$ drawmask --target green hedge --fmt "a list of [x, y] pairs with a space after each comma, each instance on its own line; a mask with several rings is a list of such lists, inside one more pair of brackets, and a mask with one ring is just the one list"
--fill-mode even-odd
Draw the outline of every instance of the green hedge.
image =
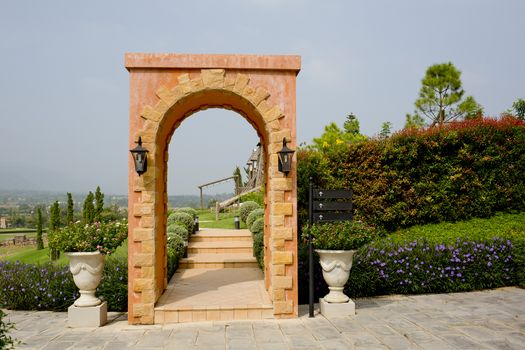
[[525, 123], [513, 118], [504, 118], [499, 120], [484, 119], [451, 124], [445, 127], [406, 131], [383, 140], [370, 140], [323, 152], [306, 149], [298, 150], [298, 197], [300, 224], [305, 223], [308, 200], [308, 179], [312, 177], [316, 188], [352, 188], [354, 192], [354, 212], [356, 218], [393, 231], [398, 228], [437, 222], [465, 220], [474, 217], [488, 217], [499, 211], [525, 211]]

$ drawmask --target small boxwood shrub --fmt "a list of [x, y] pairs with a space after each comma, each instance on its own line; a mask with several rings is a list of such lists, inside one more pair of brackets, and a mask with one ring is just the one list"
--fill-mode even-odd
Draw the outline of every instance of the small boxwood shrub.
[[179, 212], [177, 211], [173, 213], [168, 217], [168, 223], [167, 221], [168, 226], [174, 223], [180, 224], [184, 226], [187, 230], [189, 233], [193, 233], [194, 224], [194, 220], [191, 215], [184, 212]]
[[246, 225], [250, 230], [252, 233], [251, 228], [251, 227], [253, 223], [255, 220], [264, 216], [264, 209], [260, 208], [253, 210], [247, 217], [246, 221]]
[[181, 237], [184, 241], [188, 241], [189, 234], [187, 228], [184, 226], [178, 223], [171, 223], [167, 228], [167, 232], [168, 236], [173, 235], [177, 235]]
[[183, 207], [175, 210], [175, 212], [183, 212], [188, 214], [194, 219], [196, 218], [198, 214], [196, 210], [194, 208], [188, 207]]
[[264, 218], [257, 218], [252, 225], [253, 250], [254, 256], [257, 260], [259, 266], [264, 272]]
[[178, 267], [179, 261], [184, 255], [185, 251], [185, 241], [179, 235], [173, 234], [168, 234], [167, 241], [167, 263], [168, 281], [172, 277]]
[[256, 202], [252, 201], [247, 201], [242, 203], [241, 202], [240, 211], [240, 220], [245, 223], [248, 216], [252, 211], [259, 208], [259, 206]]
[[253, 234], [264, 231], [264, 217], [260, 217], [254, 221], [250, 228], [250, 230]]

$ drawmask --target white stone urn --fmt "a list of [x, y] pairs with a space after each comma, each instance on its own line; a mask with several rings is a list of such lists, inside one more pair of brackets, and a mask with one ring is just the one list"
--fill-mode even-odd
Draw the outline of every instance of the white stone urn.
[[320, 264], [322, 268], [323, 277], [327, 284], [330, 291], [323, 299], [329, 303], [345, 303], [350, 300], [348, 296], [343, 293], [344, 287], [349, 277], [353, 256], [356, 250], [326, 250], [316, 249], [315, 251], [320, 255]]
[[101, 304], [101, 300], [95, 296], [95, 292], [101, 280], [104, 264], [104, 255], [97, 251], [95, 252], [66, 252], [65, 254], [69, 257], [70, 265], [70, 271], [72, 272], [75, 284], [79, 288], [80, 296], [74, 303], [74, 306], [79, 307], [89, 307], [96, 306]]

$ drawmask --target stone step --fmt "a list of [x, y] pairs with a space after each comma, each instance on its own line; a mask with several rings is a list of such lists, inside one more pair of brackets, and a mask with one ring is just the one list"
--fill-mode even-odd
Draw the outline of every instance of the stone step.
[[248, 241], [205, 241], [195, 242], [192, 240], [188, 246], [188, 254], [218, 254], [229, 253], [233, 254], [238, 253], [246, 253], [253, 254], [253, 246], [252, 242]]
[[213, 229], [204, 229], [199, 231], [195, 234], [190, 237], [191, 242], [206, 242], [229, 241], [252, 241], [251, 233], [247, 230], [235, 230]]
[[179, 268], [183, 269], [200, 268], [216, 269], [227, 268], [247, 268], [258, 267], [256, 260], [251, 253], [237, 253], [207, 254], [200, 253], [196, 254], [189, 254], [187, 258], [184, 258], [179, 261]]
[[258, 268], [218, 269], [183, 269], [179, 268], [171, 280], [166, 291], [159, 300], [155, 308], [155, 324], [162, 324], [207, 321], [256, 320], [274, 318], [272, 303], [265, 289], [262, 271]]

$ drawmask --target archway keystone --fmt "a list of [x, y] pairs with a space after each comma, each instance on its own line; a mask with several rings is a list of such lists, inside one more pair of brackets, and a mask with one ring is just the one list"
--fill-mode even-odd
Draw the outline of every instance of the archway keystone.
[[129, 278], [128, 287], [128, 319], [130, 323], [154, 324], [154, 306], [167, 286], [166, 261], [167, 168], [168, 146], [174, 131], [184, 119], [199, 110], [218, 107], [235, 111], [244, 117], [256, 130], [261, 140], [265, 156], [265, 285], [273, 302], [273, 313], [276, 318], [296, 317], [298, 312], [297, 269], [297, 212], [296, 165], [295, 160], [287, 177], [278, 171], [277, 151], [282, 147], [282, 139], [286, 138], [293, 149], [296, 145], [296, 105], [295, 101], [296, 77], [300, 69], [300, 56], [141, 54], [125, 54], [125, 64], [130, 74], [130, 124], [129, 147], [133, 147], [136, 140], [141, 135], [144, 147], [149, 150], [147, 172], [141, 176], [137, 176], [130, 156], [128, 168], [129, 222], [128, 257]]

